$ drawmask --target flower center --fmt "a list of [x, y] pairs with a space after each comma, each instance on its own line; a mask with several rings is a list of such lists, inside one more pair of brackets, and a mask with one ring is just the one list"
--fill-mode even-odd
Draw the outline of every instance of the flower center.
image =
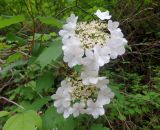
[[82, 79], [81, 79], [78, 77], [74, 78], [75, 79], [71, 78], [68, 78], [67, 80], [72, 83], [73, 90], [71, 94], [72, 100], [74, 102], [80, 101], [85, 102], [89, 99], [92, 99], [93, 101], [97, 99], [98, 91], [99, 93], [99, 88], [95, 87], [97, 86], [89, 85], [85, 85], [82, 83]]
[[81, 22], [77, 23], [77, 27], [75, 33], [76, 31], [76, 36], [80, 39], [83, 48], [92, 48], [97, 44], [102, 46], [106, 44], [106, 43], [109, 38], [109, 34], [107, 32], [107, 24], [103, 22], [97, 21], [92, 21], [89, 23], [85, 22]]

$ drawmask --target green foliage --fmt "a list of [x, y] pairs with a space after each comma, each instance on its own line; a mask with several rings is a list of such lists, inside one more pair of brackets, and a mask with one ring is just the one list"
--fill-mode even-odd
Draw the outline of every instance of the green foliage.
[[0, 111], [0, 117], [6, 116], [10, 114], [9, 112], [5, 111]]
[[91, 126], [91, 130], [111, 130], [108, 128], [102, 126], [104, 125], [100, 124], [94, 124]]
[[13, 33], [9, 33], [8, 35], [7, 33], [6, 39], [7, 37], [7, 42], [10, 43], [10, 44], [15, 42], [16, 43], [22, 45], [26, 44], [27, 42], [22, 38]]
[[14, 130], [12, 129], [19, 130], [35, 130], [36, 126], [39, 130], [41, 130], [42, 126], [41, 118], [38, 115], [35, 111], [33, 111], [29, 110], [31, 111], [26, 111], [22, 113], [17, 114], [8, 119], [6, 123], [3, 128], [5, 130]]
[[[7, 130], [51, 130], [55, 129], [62, 130], [109, 130], [113, 129], [118, 130], [160, 130], [160, 124], [159, 126], [160, 118], [159, 114], [160, 106], [160, 86], [159, 47], [160, 30], [159, 21], [159, 11], [160, 5], [159, 0], [142, 0], [144, 1], [125, 0], [67, 0], [0, 0], [0, 10], [1, 14], [0, 19], [0, 78], [0, 95], [5, 97], [12, 101], [11, 103], [0, 98], [0, 129]], [[115, 97], [111, 103], [106, 106], [106, 115], [101, 117], [96, 120], [87, 115], [82, 115], [77, 118], [70, 117], [69, 119], [64, 119], [62, 115], [57, 113], [53, 105], [53, 101], [50, 96], [55, 92], [66, 75], [66, 72], [70, 72], [70, 70], [62, 60], [62, 45], [60, 37], [58, 35], [59, 30], [61, 29], [67, 17], [72, 13], [74, 13], [79, 16], [78, 20], [88, 22], [96, 18], [92, 14], [98, 9], [105, 11], [106, 9], [110, 11], [114, 20], [120, 22], [120, 25], [125, 36], [129, 42], [126, 46], [126, 52], [124, 56], [114, 60], [102, 68], [100, 74], [105, 75], [109, 78], [110, 82], [108, 86], [114, 91]], [[82, 66], [78, 65], [73, 68], [73, 70], [79, 73], [83, 70]], [[21, 105], [26, 111], [22, 111], [15, 103]]]
[[37, 92], [41, 92], [45, 91], [50, 90], [51, 86], [52, 88], [53, 82], [53, 76], [52, 72], [47, 72], [41, 76], [37, 79], [36, 86], [36, 88], [35, 88]]
[[14, 62], [18, 60], [22, 59], [23, 55], [20, 53], [18, 52], [8, 57], [6, 61], [8, 63]]
[[51, 63], [53, 61], [57, 60], [57, 58], [59, 58], [62, 54], [62, 45], [60, 41], [61, 40], [56, 40], [52, 45], [44, 50], [37, 59], [36, 61], [40, 64], [43, 69], [46, 65], [47, 65]]
[[56, 108], [50, 107], [45, 113], [43, 117], [43, 124], [44, 128], [42, 129], [47, 130], [57, 129], [55, 128], [62, 130], [74, 130], [75, 126], [75, 122], [76, 124], [75, 120], [71, 119], [73, 118], [68, 119], [64, 119], [62, 115], [58, 114], [55, 109]]
[[5, 76], [6, 76], [7, 73], [12, 69], [16, 67], [22, 66], [26, 64], [26, 61], [20, 60], [19, 60], [15, 62], [8, 65], [9, 66], [4, 67], [2, 71], [0, 71], [0, 75]]
[[33, 103], [32, 103], [25, 101], [21, 102], [21, 104], [25, 109], [29, 110], [33, 110], [37, 111], [41, 110], [43, 106], [45, 106], [48, 102], [49, 101], [51, 100], [50, 97], [46, 97], [44, 98], [39, 98], [34, 100]]
[[62, 25], [61, 21], [58, 20], [52, 17], [39, 17], [38, 19], [43, 23], [48, 25], [55, 26], [59, 28], [63, 27], [62, 26]]
[[22, 14], [21, 16], [16, 16], [4, 17], [0, 17], [0, 28], [3, 28], [11, 25], [14, 24], [22, 22], [26, 19], [25, 18]]

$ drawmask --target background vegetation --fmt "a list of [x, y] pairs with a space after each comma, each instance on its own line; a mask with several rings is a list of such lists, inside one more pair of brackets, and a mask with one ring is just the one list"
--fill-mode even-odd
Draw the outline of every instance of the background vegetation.
[[[160, 130], [160, 0], [0, 0], [0, 65], [1, 69], [0, 74], [0, 130], [58, 130], [85, 130]], [[57, 114], [53, 106], [53, 102], [50, 97], [55, 91], [64, 77], [66, 70], [66, 66], [62, 61], [61, 40], [58, 35], [58, 32], [61, 28], [67, 17], [73, 12], [78, 15], [80, 20], [88, 21], [93, 19], [93, 13], [98, 9], [105, 10], [107, 9], [111, 12], [113, 19], [119, 21], [124, 34], [128, 41], [127, 52], [123, 56], [113, 61], [102, 68], [101, 72], [110, 79], [110, 87], [112, 88], [116, 95], [114, 99], [110, 105], [106, 106], [106, 115], [101, 117], [96, 120], [89, 116], [85, 115], [75, 118], [63, 119], [62, 115]]]

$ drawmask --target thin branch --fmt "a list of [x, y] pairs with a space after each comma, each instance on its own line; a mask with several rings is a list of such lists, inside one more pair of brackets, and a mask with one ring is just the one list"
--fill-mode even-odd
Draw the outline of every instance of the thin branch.
[[82, 8], [83, 7], [77, 6], [77, 8], [78, 8], [85, 13], [93, 17], [94, 18], [96, 17], [92, 14], [91, 14]]
[[35, 37], [36, 27], [36, 23], [33, 11], [31, 1], [29, 0], [29, 4], [31, 9], [31, 13], [32, 15], [31, 16], [33, 25], [33, 29], [32, 33], [33, 31], [32, 42], [32, 46], [30, 51], [32, 51], [32, 49], [34, 45], [35, 41]]
[[125, 124], [128, 130], [131, 130], [126, 121], [124, 121]]
[[78, 5], [78, 0], [76, 0], [76, 2], [75, 6], [72, 6], [65, 8], [58, 13], [57, 13], [55, 17], [59, 16], [60, 14], [68, 10], [68, 9], [77, 8], [84, 12], [85, 13], [93, 17], [94, 19], [94, 15], [91, 14]]
[[[149, 10], [153, 10], [155, 8], [146, 8], [142, 10], [137, 13], [136, 14], [129, 17], [121, 21], [121, 25], [122, 24], [126, 22], [130, 22], [135, 18], [136, 18], [136, 16], [140, 15], [138, 14], [143, 14], [144, 12]], [[138, 19], [136, 19], [136, 20], [137, 20]]]
[[[34, 17], [33, 9], [32, 9], [32, 4], [31, 4], [31, 1], [29, 0], [29, 6], [30, 6], [30, 9], [29, 8], [25, 0], [24, 1], [25, 6], [26, 6], [28, 13], [29, 14], [32, 20], [32, 23], [33, 23], [33, 31], [32, 32], [33, 32], [33, 35], [32, 34], [31, 49], [30, 49], [30, 52], [31, 52], [34, 45], [34, 42], [35, 42], [35, 32], [36, 32], [36, 21], [35, 21], [35, 17]], [[30, 10], [31, 9], [31, 10]]]
[[15, 105], [24, 110], [25, 108], [22, 106], [13, 101], [8, 99], [5, 97], [1, 96], [0, 99], [2, 99], [6, 100], [6, 101], [11, 103]]
[[104, 116], [108, 123], [111, 129], [114, 130], [113, 126], [111, 124], [106, 115]]
[[77, 6], [72, 6], [65, 8], [59, 12], [57, 13], [55, 17], [57, 17], [64, 12], [68, 10], [76, 7]]

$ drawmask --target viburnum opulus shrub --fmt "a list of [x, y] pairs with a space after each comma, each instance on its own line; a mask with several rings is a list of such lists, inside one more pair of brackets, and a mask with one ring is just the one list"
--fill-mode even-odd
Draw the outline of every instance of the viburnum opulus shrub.
[[111, 20], [111, 16], [108, 11], [104, 12], [98, 10], [95, 14], [98, 18], [92, 21], [88, 22], [82, 21], [84, 22], [78, 21], [78, 17], [73, 14], [67, 19], [66, 23], [63, 27], [63, 29], [59, 31], [59, 35], [62, 37], [62, 41], [63, 45], [62, 47], [64, 54], [63, 60], [67, 63], [71, 69], [77, 65], [81, 65], [82, 69], [81, 73], [73, 72], [67, 75], [65, 79], [61, 82], [61, 86], [57, 89], [56, 93], [52, 95], [52, 99], [54, 99], [54, 105], [57, 109], [57, 113], [63, 113], [64, 118], [68, 118], [72, 114], [75, 118], [81, 114], [87, 114], [91, 115], [95, 118], [105, 114], [104, 105], [109, 104], [112, 99], [113, 99], [114, 95], [112, 91], [108, 86], [109, 80], [105, 77], [99, 76], [99, 71], [100, 67], [104, 66], [105, 64], [110, 62], [110, 59], [116, 59], [119, 55], [123, 55], [125, 52], [125, 45], [127, 44], [127, 40], [125, 39], [121, 30], [118, 26], [119, 26], [119, 22], [115, 22]]

